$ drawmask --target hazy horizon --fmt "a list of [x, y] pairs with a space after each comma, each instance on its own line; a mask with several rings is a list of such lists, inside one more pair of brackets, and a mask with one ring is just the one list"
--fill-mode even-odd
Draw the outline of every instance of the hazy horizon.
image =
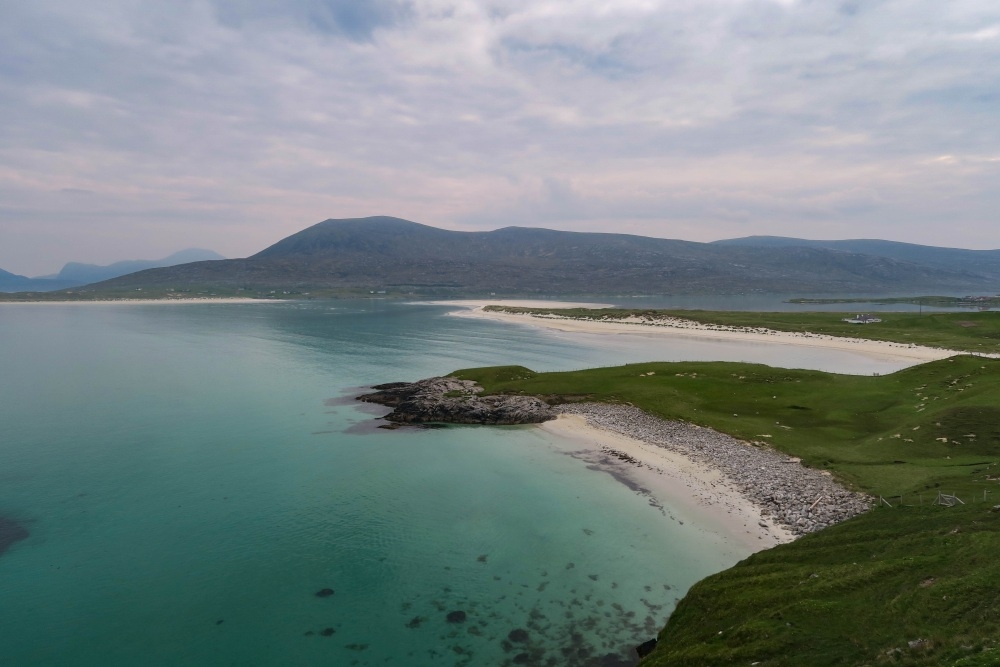
[[869, 238], [969, 249], [1000, 249], [1000, 127], [1000, 6], [983, 0], [961, 0], [943, 5], [925, 0], [812, 2], [805, 0], [714, 0], [693, 4], [662, 0], [477, 0], [293, 0], [183, 0], [165, 5], [106, 0], [86, 5], [52, 0], [42, 3], [6, 3], [0, 14], [0, 269], [30, 276], [52, 274], [68, 261], [102, 264], [171, 254], [182, 247], [207, 247], [228, 257], [244, 257], [321, 220], [384, 214], [457, 231], [482, 231], [515, 225], [575, 231], [616, 232], [700, 242], [762, 234], [822, 240]]

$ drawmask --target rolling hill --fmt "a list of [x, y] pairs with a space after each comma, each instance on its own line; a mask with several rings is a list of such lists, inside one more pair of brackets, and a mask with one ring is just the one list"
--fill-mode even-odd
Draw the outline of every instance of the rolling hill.
[[713, 242], [713, 245], [770, 248], [784, 248], [799, 247], [821, 249], [883, 257], [934, 267], [949, 269], [963, 266], [967, 270], [1000, 280], [1000, 250], [974, 250], [937, 247], [882, 240], [866, 239], [842, 240], [810, 240], [784, 237], [764, 236], [752, 236]]
[[702, 243], [619, 234], [566, 232], [535, 228], [509, 227], [487, 232], [460, 232], [440, 229], [392, 217], [329, 219], [288, 237], [246, 259], [204, 261], [142, 271], [92, 285], [90, 289], [115, 291], [140, 289], [299, 290], [385, 291], [389, 293], [432, 295], [494, 294], [615, 294], [797, 292], [851, 293], [888, 291], [992, 289], [998, 284], [993, 270], [978, 271], [961, 261], [931, 263], [831, 248], [796, 245], [767, 246], [732, 243]]

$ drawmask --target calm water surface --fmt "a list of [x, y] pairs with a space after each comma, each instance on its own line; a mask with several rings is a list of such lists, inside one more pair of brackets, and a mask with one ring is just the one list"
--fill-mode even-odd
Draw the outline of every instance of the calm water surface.
[[[448, 308], [374, 301], [232, 305], [21, 305], [0, 307], [0, 629], [0, 665], [383, 665], [618, 664], [613, 657], [654, 634], [691, 583], [747, 555], [722, 550], [711, 536], [672, 520], [622, 484], [566, 455], [531, 427], [373, 430], [373, 419], [348, 400], [360, 385], [423, 377], [472, 366], [515, 362], [543, 371], [669, 358], [717, 358], [723, 348], [650, 347], [642, 343], [550, 334], [533, 328], [446, 316]], [[875, 368], [848, 356], [796, 359], [792, 365], [856, 363], [861, 373]], [[753, 361], [772, 352], [733, 351]], [[464, 612], [463, 622], [448, 622], [451, 612]], [[30, 533], [15, 542], [13, 525]]]

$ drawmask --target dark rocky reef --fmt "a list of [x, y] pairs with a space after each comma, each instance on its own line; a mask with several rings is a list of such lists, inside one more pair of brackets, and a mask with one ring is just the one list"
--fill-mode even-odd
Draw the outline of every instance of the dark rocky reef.
[[653, 638], [637, 646], [635, 650], [639, 658], [641, 659], [652, 653], [655, 649], [658, 640], [657, 638]]
[[411, 383], [391, 383], [373, 386], [375, 392], [356, 397], [361, 401], [380, 404], [394, 409], [385, 419], [398, 423], [433, 423], [437, 422], [467, 424], [510, 425], [540, 423], [556, 417], [549, 405], [536, 397], [512, 395], [481, 395], [483, 389], [474, 382], [448, 377], [435, 377]]
[[29, 537], [29, 532], [25, 527], [12, 519], [0, 515], [0, 554], [2, 554], [15, 543]]

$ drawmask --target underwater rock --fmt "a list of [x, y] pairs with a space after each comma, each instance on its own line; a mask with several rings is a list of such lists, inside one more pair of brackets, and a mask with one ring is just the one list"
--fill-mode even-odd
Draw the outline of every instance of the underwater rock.
[[641, 644], [634, 649], [640, 659], [645, 657], [653, 652], [657, 644], [657, 638], [653, 638]]
[[334, 628], [330, 627], [323, 629], [320, 633], [321, 636], [328, 637], [332, 636], [336, 631]]
[[324, 598], [329, 597], [335, 594], [335, 590], [328, 588], [324, 588], [319, 591], [315, 593], [316, 597]]
[[446, 619], [448, 623], [462, 623], [466, 621], [467, 615], [465, 611], [457, 610], [448, 613]]
[[529, 638], [529, 635], [527, 631], [521, 628], [519, 628], [511, 631], [508, 635], [508, 639], [512, 642], [516, 642], [520, 643], [527, 642]]
[[30, 534], [21, 524], [14, 520], [6, 517], [0, 516], [0, 556], [16, 542], [27, 538]]

